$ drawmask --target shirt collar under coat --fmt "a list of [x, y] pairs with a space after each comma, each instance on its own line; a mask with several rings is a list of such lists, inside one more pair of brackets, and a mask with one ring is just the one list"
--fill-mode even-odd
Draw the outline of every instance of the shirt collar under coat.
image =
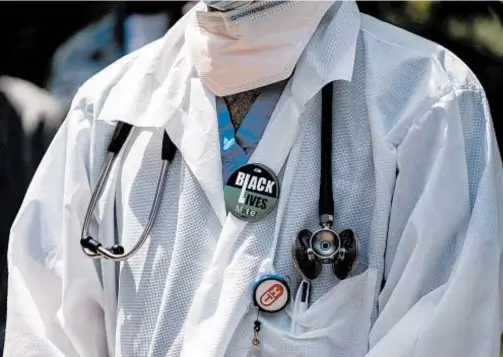
[[[161, 39], [144, 49], [144, 53], [131, 62], [130, 66], [124, 75], [116, 80], [97, 118], [108, 122], [123, 121], [136, 127], [165, 128], [187, 164], [203, 188], [220, 222], [224, 224], [226, 217], [226, 212], [222, 186], [220, 150], [217, 120], [210, 120], [216, 117], [215, 96], [205, 88], [199, 79], [184, 45], [185, 28], [189, 23], [189, 17], [204, 4], [198, 4], [188, 13]], [[302, 110], [306, 104], [325, 84], [337, 80], [351, 80], [355, 58], [357, 40], [360, 27], [360, 14], [355, 1], [336, 1], [323, 18], [300, 58], [290, 81], [284, 93]]]

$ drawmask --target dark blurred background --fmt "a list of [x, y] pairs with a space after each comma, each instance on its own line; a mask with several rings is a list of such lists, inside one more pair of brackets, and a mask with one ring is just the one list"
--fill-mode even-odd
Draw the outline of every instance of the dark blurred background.
[[[75, 91], [85, 80], [122, 56], [163, 35], [194, 3], [182, 1], [74, 2], [0, 2], [0, 43], [2, 47], [0, 58], [0, 333], [5, 319], [6, 283], [6, 252], [10, 227], [35, 169], [64, 117]], [[499, 1], [466, 1], [462, 2], [416, 1], [370, 1], [358, 3], [361, 11], [418, 34], [448, 48], [464, 61], [478, 77], [487, 94], [500, 145], [503, 141], [503, 104], [500, 98], [503, 91], [503, 3]], [[0, 334], [0, 349], [4, 337]]]

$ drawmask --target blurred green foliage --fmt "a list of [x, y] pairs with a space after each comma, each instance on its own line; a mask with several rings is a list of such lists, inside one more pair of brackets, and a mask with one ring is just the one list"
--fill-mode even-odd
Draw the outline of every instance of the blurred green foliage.
[[463, 2], [453, 1], [379, 1], [377, 2], [358, 2], [365, 7], [370, 8], [374, 7], [370, 12], [385, 21], [417, 33], [436, 31], [448, 38], [499, 59], [503, 59], [503, 1], [467, 1]]
[[359, 8], [362, 12], [417, 34], [447, 48], [461, 59], [476, 75], [483, 87], [487, 96], [500, 149], [503, 153], [503, 103], [500, 98], [503, 91], [503, 1], [358, 1]]

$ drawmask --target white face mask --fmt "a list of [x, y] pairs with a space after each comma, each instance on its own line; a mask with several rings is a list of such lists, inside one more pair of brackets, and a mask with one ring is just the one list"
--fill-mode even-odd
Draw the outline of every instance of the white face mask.
[[209, 0], [202, 0], [206, 5], [220, 11], [227, 11], [236, 9], [249, 4], [253, 2], [254, 1], [246, 1], [242, 0], [236, 1], [229, 1]]
[[218, 97], [242, 92], [284, 80], [290, 76], [299, 58], [326, 11], [330, 8], [334, 1], [281, 1], [277, 2], [257, 1], [249, 5], [227, 12], [214, 12], [196, 11], [186, 31], [186, 42], [194, 62], [196, 70], [202, 82]]

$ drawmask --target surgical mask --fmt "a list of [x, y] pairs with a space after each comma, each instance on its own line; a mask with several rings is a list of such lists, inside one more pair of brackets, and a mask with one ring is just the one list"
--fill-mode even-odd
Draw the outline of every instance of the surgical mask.
[[265, 86], [286, 79], [290, 77], [298, 60], [322, 18], [334, 1], [254, 1], [254, 3], [226, 12], [195, 11], [186, 31], [185, 39], [196, 70], [203, 84], [217, 96], [225, 96]]
[[207, 0], [203, 0], [203, 1], [207, 6], [220, 11], [227, 11], [234, 10], [243, 6], [249, 5], [250, 4], [255, 1], [229, 1]]

